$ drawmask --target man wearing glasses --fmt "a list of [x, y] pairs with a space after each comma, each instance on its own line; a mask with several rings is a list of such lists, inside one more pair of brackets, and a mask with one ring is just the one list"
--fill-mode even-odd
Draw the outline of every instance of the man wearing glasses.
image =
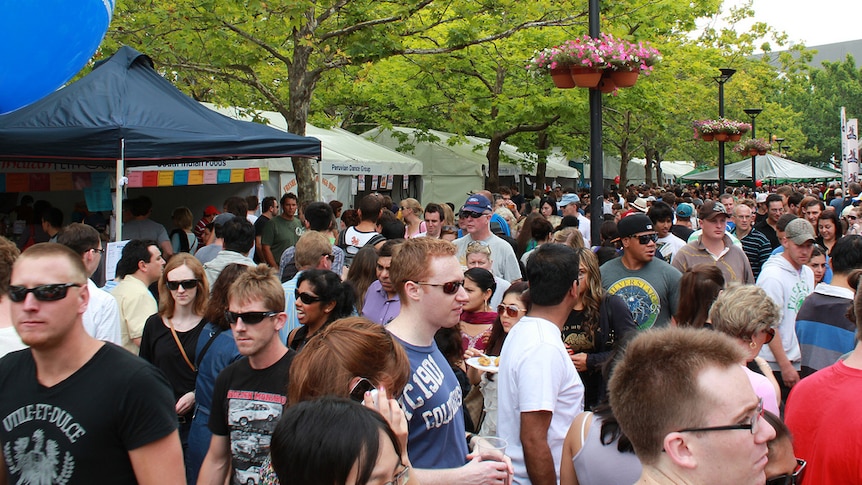
[[762, 401], [755, 394], [743, 368], [739, 364], [743, 357], [741, 348], [723, 333], [674, 327], [641, 333], [631, 341], [611, 377], [609, 385], [611, 406], [622, 430], [631, 442], [643, 466], [639, 483], [662, 484], [759, 485], [764, 483], [767, 460], [767, 442], [775, 437], [775, 431], [762, 416]]
[[655, 326], [661, 327], [669, 325], [671, 316], [676, 313], [679, 294], [679, 282], [682, 276], [678, 270], [659, 258], [655, 258], [657, 234], [648, 215], [636, 213], [623, 218], [618, 224], [620, 239], [624, 252], [622, 256], [611, 260], [601, 266], [602, 284], [605, 290], [620, 297], [625, 300], [639, 329], [643, 330]]
[[406, 239], [394, 253], [390, 270], [390, 278], [401, 300], [401, 313], [387, 325], [387, 329], [404, 347], [410, 362], [410, 377], [400, 400], [408, 422], [408, 450], [418, 481], [425, 485], [461, 483], [498, 484], [509, 477], [509, 464], [499, 461], [474, 459], [467, 462], [468, 447], [465, 432], [461, 387], [448, 362], [436, 345], [434, 335], [442, 328], [453, 328], [459, 323], [463, 305], [468, 302], [468, 295], [463, 287], [464, 277], [456, 255], [456, 248], [450, 242], [429, 238]]
[[177, 421], [173, 393], [166, 379], [155, 367], [117, 347], [92, 338], [84, 329], [82, 316], [89, 302], [87, 271], [79, 254], [60, 244], [45, 243], [32, 246], [20, 256], [13, 267], [8, 293], [12, 321], [23, 342], [31, 348], [7, 354], [0, 363], [0, 417], [5, 425], [0, 428], [0, 440], [5, 452], [0, 458], [3, 464], [1, 483], [103, 483], [108, 476], [112, 484], [185, 484], [182, 449], [177, 431]]
[[[108, 292], [99, 288], [89, 277], [87, 282], [90, 297], [89, 304], [83, 316], [83, 324], [86, 331], [92, 336], [98, 340], [108, 341], [118, 345], [122, 345], [120, 329], [119, 309], [115, 298]], [[60, 231], [57, 242], [70, 248], [80, 255], [90, 278], [99, 267], [104, 252], [98, 231], [91, 226], [80, 223], [71, 223]]]
[[[259, 483], [260, 468], [268, 454], [272, 433], [285, 408], [290, 366], [295, 353], [286, 347], [278, 332], [286, 321], [284, 291], [272, 268], [262, 264], [241, 274], [231, 286], [228, 310], [225, 314], [240, 353], [243, 357], [226, 368], [218, 375], [214, 386], [209, 427], [213, 434], [209, 449], [200, 470], [198, 484], [225, 485], [229, 472], [233, 470], [232, 483], [246, 483], [240, 477]], [[247, 478], [253, 475], [258, 479]]]
[[457, 255], [463, 267], [467, 267], [466, 258], [467, 246], [474, 241], [481, 241], [486, 243], [491, 247], [491, 251], [494, 256], [492, 273], [510, 282], [521, 279], [520, 268], [512, 246], [507, 242], [491, 232], [490, 223], [493, 209], [490, 200], [484, 195], [477, 193], [468, 197], [459, 215], [459, 222], [463, 222], [462, 227], [467, 234], [453, 241], [457, 248]]

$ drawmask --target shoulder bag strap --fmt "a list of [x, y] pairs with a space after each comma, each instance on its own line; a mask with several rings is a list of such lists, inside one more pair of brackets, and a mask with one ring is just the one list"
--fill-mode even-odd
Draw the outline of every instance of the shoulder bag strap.
[[220, 333], [221, 333], [225, 330], [219, 327], [215, 332], [213, 332], [199, 354], [196, 357], [195, 367], [195, 371], [198, 370], [204, 356], [208, 350]]
[[170, 319], [167, 319], [169, 327], [171, 331], [173, 337], [181, 353], [184, 360], [187, 364], [193, 371], [197, 372], [197, 368], [193, 365], [188, 357], [184, 348], [179, 339], [176, 331]]

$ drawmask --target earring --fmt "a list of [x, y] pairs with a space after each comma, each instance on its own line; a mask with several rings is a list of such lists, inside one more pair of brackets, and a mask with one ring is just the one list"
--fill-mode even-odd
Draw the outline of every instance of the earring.
[[749, 345], [751, 349], [757, 348], [756, 347], [757, 345], [753, 340], [749, 342]]

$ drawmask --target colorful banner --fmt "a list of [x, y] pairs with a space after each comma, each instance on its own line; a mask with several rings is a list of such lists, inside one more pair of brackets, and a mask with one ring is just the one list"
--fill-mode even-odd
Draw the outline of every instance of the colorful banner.
[[858, 119], [850, 119], [845, 122], [842, 139], [842, 177], [845, 184], [850, 184], [859, 180], [859, 155], [858, 132]]

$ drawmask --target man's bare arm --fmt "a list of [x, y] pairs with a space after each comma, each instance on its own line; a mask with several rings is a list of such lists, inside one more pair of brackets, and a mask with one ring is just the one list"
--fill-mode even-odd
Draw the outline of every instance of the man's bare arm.
[[175, 430], [170, 434], [160, 439], [130, 451], [129, 456], [138, 483], [144, 485], [167, 485], [171, 484], [180, 485], [185, 484], [185, 472], [183, 460], [183, 454], [178, 432]]
[[553, 414], [549, 411], [537, 411], [533, 412], [521, 412], [520, 417], [520, 436], [527, 472], [532, 485], [556, 485], [556, 470], [551, 451], [547, 441], [547, 436]]

